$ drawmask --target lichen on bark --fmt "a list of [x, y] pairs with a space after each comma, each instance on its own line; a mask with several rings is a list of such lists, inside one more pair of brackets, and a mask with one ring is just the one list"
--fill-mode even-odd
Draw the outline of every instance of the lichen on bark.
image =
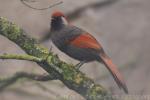
[[55, 76], [60, 80], [69, 88], [75, 91], [84, 97], [85, 99], [90, 100], [113, 100], [112, 96], [100, 85], [95, 84], [93, 80], [89, 78], [84, 74], [78, 70], [75, 69], [75, 66], [71, 65], [73, 64], [68, 64], [62, 61], [55, 55], [47, 49], [39, 45], [36, 40], [28, 36], [24, 30], [23, 30], [18, 26], [13, 23], [9, 22], [6, 18], [0, 17], [0, 34], [4, 36], [10, 40], [14, 42], [20, 47], [28, 54], [39, 58], [44, 59], [44, 62], [37, 62], [40, 66], [41, 67], [49, 73], [50, 75]]

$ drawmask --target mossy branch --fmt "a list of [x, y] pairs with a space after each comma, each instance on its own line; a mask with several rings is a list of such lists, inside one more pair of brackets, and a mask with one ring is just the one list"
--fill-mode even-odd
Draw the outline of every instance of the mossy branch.
[[44, 59], [33, 56], [29, 55], [25, 54], [27, 55], [21, 55], [7, 54], [2, 54], [4, 55], [0, 55], [0, 59], [4, 59], [2, 60], [7, 59], [12, 59], [21, 60], [25, 60], [37, 62], [41, 62], [45, 60]]
[[49, 50], [39, 45], [36, 41], [36, 40], [27, 36], [26, 32], [13, 23], [9, 22], [6, 18], [2, 18], [1, 16], [0, 21], [0, 34], [6, 37], [10, 40], [14, 42], [20, 47], [28, 54], [32, 56], [34, 56], [38, 58], [45, 59], [47, 59], [41, 62], [37, 62], [40, 66], [41, 67], [48, 72], [50, 76], [54, 76], [58, 78], [60, 80], [69, 88], [75, 91], [84, 97], [85, 99], [90, 100], [113, 100], [112, 96], [100, 85], [95, 84], [94, 81], [87, 77], [81, 72], [75, 69], [75, 68], [72, 64], [68, 64], [62, 61], [55, 55], [51, 52], [47, 51]]

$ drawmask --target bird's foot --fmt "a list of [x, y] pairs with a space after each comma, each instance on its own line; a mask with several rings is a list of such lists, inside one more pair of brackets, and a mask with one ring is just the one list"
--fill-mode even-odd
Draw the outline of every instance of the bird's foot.
[[52, 46], [50, 46], [47, 57], [45, 58], [48, 59], [49, 55], [50, 55], [52, 50]]
[[52, 50], [52, 44], [49, 49], [49, 52], [53, 51]]
[[75, 65], [75, 69], [79, 70], [81, 66], [86, 62], [82, 61], [80, 62], [79, 63]]

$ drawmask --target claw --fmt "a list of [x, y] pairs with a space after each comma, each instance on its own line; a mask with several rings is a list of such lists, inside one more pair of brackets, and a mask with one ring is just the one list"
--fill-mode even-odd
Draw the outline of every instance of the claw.
[[86, 62], [84, 61], [82, 61], [77, 64], [75, 66], [76, 69], [79, 70], [81, 66]]

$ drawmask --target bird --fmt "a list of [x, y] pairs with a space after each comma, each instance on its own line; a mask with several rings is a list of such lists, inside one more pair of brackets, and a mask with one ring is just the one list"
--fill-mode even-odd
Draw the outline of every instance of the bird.
[[76, 67], [78, 69], [85, 63], [96, 61], [101, 63], [104, 64], [111, 74], [116, 82], [119, 88], [123, 89], [125, 93], [128, 93], [128, 89], [122, 76], [116, 66], [112, 61], [110, 57], [107, 55], [102, 47], [102, 45], [88, 32], [82, 29], [71, 24], [70, 23], [67, 19], [65, 15], [60, 11], [54, 11], [51, 16], [51, 20], [50, 27], [51, 25], [50, 32], [48, 35], [46, 35], [45, 39], [51, 38], [51, 39], [53, 43], [59, 50], [63, 52], [67, 55], [81, 62], [77, 64]]

